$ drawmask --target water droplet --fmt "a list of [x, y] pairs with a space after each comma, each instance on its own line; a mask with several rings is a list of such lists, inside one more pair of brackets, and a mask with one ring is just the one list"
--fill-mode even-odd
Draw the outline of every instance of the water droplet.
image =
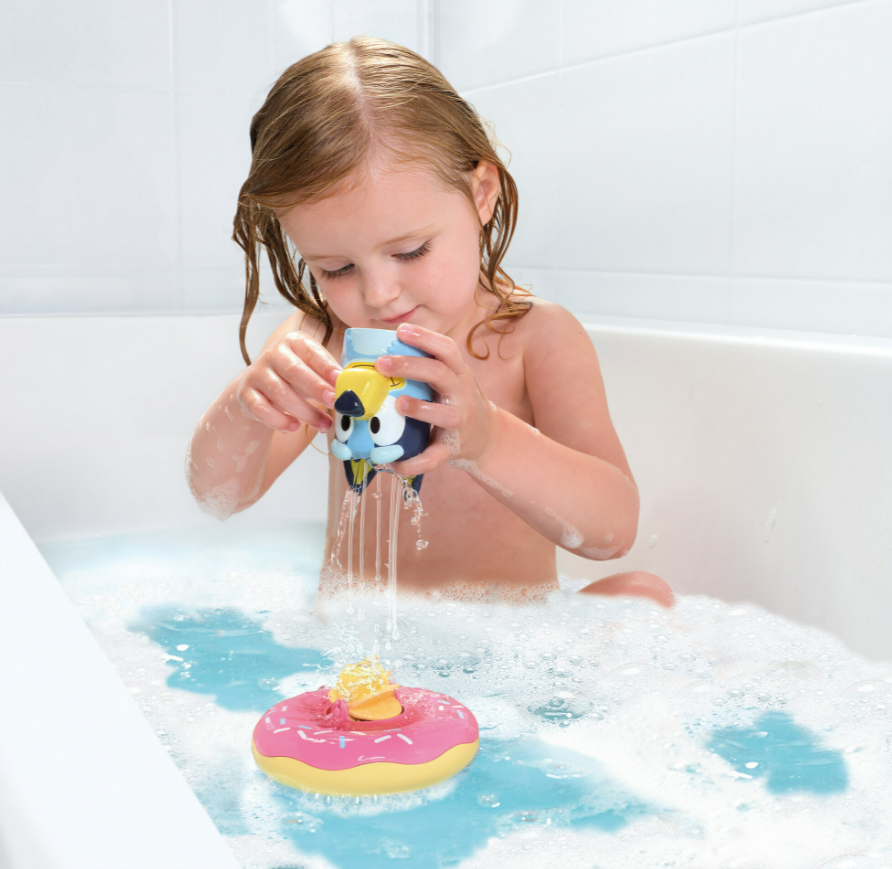
[[429, 544], [429, 542], [424, 540], [420, 539], [416, 541], [416, 548], [419, 550], [424, 550]]

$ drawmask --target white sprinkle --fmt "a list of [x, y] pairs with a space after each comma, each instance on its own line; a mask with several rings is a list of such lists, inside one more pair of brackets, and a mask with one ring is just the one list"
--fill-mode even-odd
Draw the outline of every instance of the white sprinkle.
[[749, 769], [753, 769], [757, 767], [759, 765], [758, 762], [748, 762], [744, 765]]
[[181, 644], [176, 646], [177, 651], [185, 651], [189, 649], [189, 645], [187, 644]]
[[410, 745], [413, 744], [412, 740], [408, 737], [400, 733], [396, 735]]
[[290, 727], [283, 727], [281, 728], [276, 729], [272, 732], [275, 734], [285, 731], [290, 730]]
[[375, 743], [379, 743], [389, 739], [392, 737], [390, 735], [386, 735], [384, 736], [374, 740]]

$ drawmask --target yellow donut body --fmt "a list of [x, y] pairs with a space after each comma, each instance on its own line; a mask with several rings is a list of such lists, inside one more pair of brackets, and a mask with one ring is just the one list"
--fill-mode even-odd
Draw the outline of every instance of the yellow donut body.
[[262, 771], [281, 784], [308, 792], [342, 796], [360, 796], [406, 792], [429, 787], [446, 780], [469, 764], [479, 748], [478, 739], [473, 742], [454, 746], [432, 761], [419, 764], [404, 764], [389, 762], [374, 762], [342, 770], [326, 770], [317, 768], [289, 757], [267, 757], [259, 753], [252, 742], [254, 759]]

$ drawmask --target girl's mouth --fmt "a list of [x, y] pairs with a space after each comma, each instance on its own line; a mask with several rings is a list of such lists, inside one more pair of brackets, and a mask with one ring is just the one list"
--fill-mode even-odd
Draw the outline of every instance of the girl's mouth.
[[381, 322], [391, 325], [397, 325], [408, 320], [418, 309], [418, 305], [412, 309], [404, 313], [391, 318], [380, 318]]

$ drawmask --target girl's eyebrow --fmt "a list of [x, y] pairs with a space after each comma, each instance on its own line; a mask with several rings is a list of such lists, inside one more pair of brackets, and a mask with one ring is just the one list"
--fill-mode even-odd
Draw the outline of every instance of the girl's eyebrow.
[[[434, 225], [428, 225], [405, 234], [386, 241], [382, 245], [382, 247], [398, 244], [405, 241], [421, 237], [429, 233], [434, 227]], [[343, 255], [340, 254], [321, 254], [303, 253], [302, 256], [305, 261], [312, 261], [324, 259], [335, 259]]]

